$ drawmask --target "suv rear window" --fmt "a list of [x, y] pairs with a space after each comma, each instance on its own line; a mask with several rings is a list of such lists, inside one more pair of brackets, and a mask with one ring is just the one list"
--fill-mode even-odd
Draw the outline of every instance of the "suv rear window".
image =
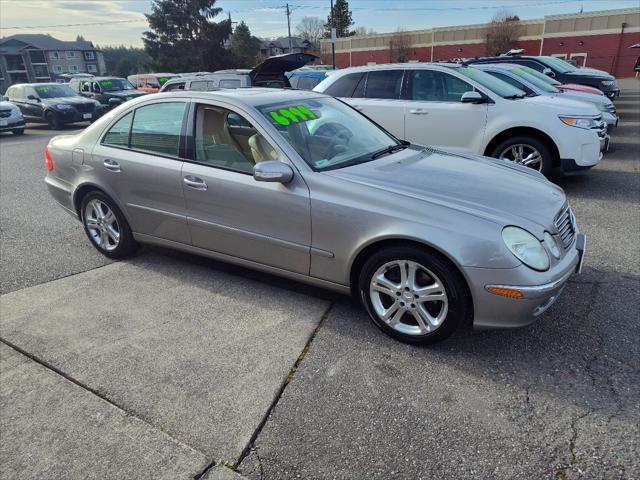
[[323, 93], [335, 97], [351, 97], [356, 87], [364, 75], [361, 71], [357, 73], [348, 74], [338, 79], [327, 88]]
[[404, 70], [396, 69], [398, 70], [391, 70], [373, 71], [369, 72], [367, 77], [365, 97], [375, 99], [399, 99], [400, 97], [401, 87]]

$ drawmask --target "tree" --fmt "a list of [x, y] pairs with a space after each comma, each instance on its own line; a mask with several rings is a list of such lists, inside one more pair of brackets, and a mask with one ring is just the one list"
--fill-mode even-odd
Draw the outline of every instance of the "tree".
[[324, 27], [322, 20], [318, 17], [305, 16], [300, 21], [296, 28], [296, 31], [299, 36], [309, 41], [315, 45], [318, 45], [321, 38], [322, 38]]
[[83, 36], [79, 34], [78, 36], [77, 34], [76, 40], [77, 42], [84, 41], [85, 41], [85, 40]]
[[[354, 32], [348, 29], [354, 24], [352, 17], [352, 13], [349, 9], [348, 0], [336, 0], [333, 7], [333, 25], [336, 29], [336, 33], [337, 37], [345, 37], [354, 35]], [[331, 38], [332, 16], [330, 13], [324, 26], [324, 38]]]
[[260, 49], [260, 40], [255, 37], [251, 36], [249, 28], [244, 21], [240, 21], [234, 31], [230, 49], [236, 58], [238, 67], [243, 67], [243, 68], [255, 66], [257, 56]]
[[403, 29], [398, 29], [390, 39], [389, 41], [390, 55], [390, 61], [396, 63], [406, 63], [409, 59], [411, 51], [411, 38]]
[[372, 35], [376, 34], [377, 32], [371, 28], [368, 28], [364, 26], [359, 26], [354, 30], [354, 34], [357, 36], [361, 36]]
[[216, 70], [233, 66], [235, 62], [232, 53], [224, 48], [224, 42], [231, 34], [231, 19], [215, 23], [213, 19], [223, 10], [215, 7], [216, 0], [153, 0], [151, 14], [145, 14], [151, 30], [143, 32], [143, 41], [147, 52], [153, 60], [153, 66], [156, 70], [165, 71], [180, 72]]
[[125, 75], [135, 73], [143, 73], [153, 69], [152, 60], [145, 50], [140, 48], [122, 46], [109, 46], [97, 47], [103, 53], [107, 74], [112, 75], [123, 76], [123, 71], [130, 72]]
[[511, 14], [505, 11], [501, 11], [496, 13], [488, 25], [485, 31], [486, 49], [486, 54], [492, 56], [502, 54], [517, 46], [517, 42], [522, 30], [519, 17]]

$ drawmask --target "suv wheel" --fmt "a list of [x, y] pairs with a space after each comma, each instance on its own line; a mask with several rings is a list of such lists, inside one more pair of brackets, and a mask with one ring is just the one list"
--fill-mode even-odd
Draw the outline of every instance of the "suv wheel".
[[370, 317], [376, 326], [389, 335], [404, 342], [416, 344], [430, 344], [443, 340], [453, 333], [459, 324], [462, 324], [469, 311], [470, 299], [464, 282], [459, 273], [446, 259], [425, 249], [411, 246], [389, 248], [373, 254], [366, 262], [360, 274], [358, 287], [361, 299]]
[[45, 119], [49, 127], [54, 130], [57, 130], [61, 128], [61, 123], [59, 117], [55, 112], [51, 111], [50, 111], [45, 114]]
[[22, 129], [16, 129], [12, 130], [12, 133], [15, 135], [20, 135], [24, 134], [24, 128], [20, 128]]
[[542, 141], [534, 137], [525, 135], [508, 138], [497, 145], [491, 154], [492, 157], [508, 160], [528, 167], [539, 171], [546, 176], [549, 176], [553, 168], [553, 158], [549, 149]]

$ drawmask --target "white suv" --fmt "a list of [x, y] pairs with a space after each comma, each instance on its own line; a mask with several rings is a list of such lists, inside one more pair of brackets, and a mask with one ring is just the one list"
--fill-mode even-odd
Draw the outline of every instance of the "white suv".
[[333, 72], [313, 90], [341, 98], [401, 139], [450, 151], [466, 152], [506, 159], [534, 168], [548, 176], [555, 168], [566, 172], [588, 169], [597, 164], [608, 144], [606, 126], [597, 107], [587, 103], [541, 96], [527, 97], [524, 92], [480, 70], [461, 64], [408, 63], [349, 68]]

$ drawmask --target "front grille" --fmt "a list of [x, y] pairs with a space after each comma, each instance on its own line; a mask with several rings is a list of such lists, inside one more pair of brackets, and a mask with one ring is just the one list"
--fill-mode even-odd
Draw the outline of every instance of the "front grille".
[[9, 118], [11, 115], [11, 110], [0, 110], [0, 118]]
[[568, 207], [559, 213], [554, 222], [560, 236], [564, 248], [567, 249], [572, 245], [576, 232], [575, 219], [570, 207]]
[[73, 106], [81, 113], [89, 113], [93, 112], [94, 108], [94, 104], [88, 103], [80, 103], [82, 104], [77, 104]]

